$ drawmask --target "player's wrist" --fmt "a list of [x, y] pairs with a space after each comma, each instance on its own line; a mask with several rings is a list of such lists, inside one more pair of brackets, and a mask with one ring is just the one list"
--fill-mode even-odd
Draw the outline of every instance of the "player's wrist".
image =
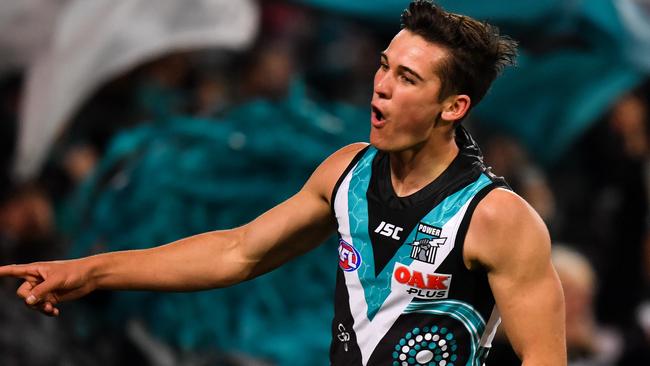
[[102, 289], [106, 289], [110, 288], [108, 278], [109, 278], [110, 258], [110, 254], [101, 254], [80, 259], [80, 265], [87, 285], [91, 291]]

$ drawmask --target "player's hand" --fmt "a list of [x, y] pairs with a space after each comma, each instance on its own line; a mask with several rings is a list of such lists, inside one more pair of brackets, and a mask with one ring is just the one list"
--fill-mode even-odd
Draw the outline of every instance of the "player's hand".
[[77, 299], [91, 292], [94, 288], [90, 276], [89, 271], [80, 260], [42, 262], [29, 264], [0, 266], [0, 277], [8, 277], [22, 278], [24, 281], [17, 291], [17, 295], [22, 298], [29, 307], [50, 316], [58, 316], [60, 311], [57, 305], [62, 302]]

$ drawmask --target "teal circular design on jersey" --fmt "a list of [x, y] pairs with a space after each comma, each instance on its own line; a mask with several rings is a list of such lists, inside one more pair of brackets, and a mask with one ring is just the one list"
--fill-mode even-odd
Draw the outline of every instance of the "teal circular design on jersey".
[[399, 341], [395, 348], [395, 352], [392, 352], [393, 363], [402, 366], [406, 364], [420, 366], [453, 366], [452, 362], [457, 360], [458, 356], [455, 352], [458, 347], [453, 332], [446, 328], [440, 328], [435, 326], [421, 328], [417, 327], [406, 333]]
[[400, 363], [397, 361], [393, 361], [392, 365], [395, 366], [400, 366]]

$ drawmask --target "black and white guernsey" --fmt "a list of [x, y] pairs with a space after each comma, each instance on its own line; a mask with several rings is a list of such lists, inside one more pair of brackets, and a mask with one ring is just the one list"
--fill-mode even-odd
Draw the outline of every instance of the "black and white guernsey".
[[336, 184], [332, 198], [333, 211], [338, 223], [339, 243], [339, 265], [336, 288], [335, 313], [332, 328], [333, 335], [330, 356], [332, 366], [373, 365], [482, 366], [500, 319], [484, 270], [469, 271], [463, 263], [463, 244], [473, 210], [481, 199], [495, 187], [507, 187], [503, 180], [491, 174], [484, 164], [478, 146], [463, 128], [459, 127], [455, 133], [460, 152], [447, 169], [434, 181], [409, 197], [397, 197], [392, 186], [388, 155], [369, 145], [358, 153]]

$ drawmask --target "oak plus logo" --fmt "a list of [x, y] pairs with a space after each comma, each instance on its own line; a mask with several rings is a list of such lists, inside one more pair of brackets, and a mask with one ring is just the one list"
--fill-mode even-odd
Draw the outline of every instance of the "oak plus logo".
[[447, 237], [441, 237], [442, 229], [423, 223], [419, 223], [418, 226], [414, 242], [409, 244], [412, 246], [411, 257], [416, 260], [432, 264], [434, 265], [438, 248], [445, 244]]
[[386, 222], [385, 221], [381, 221], [381, 222], [378, 226], [374, 231], [375, 233], [379, 233], [381, 235], [391, 238], [395, 240], [401, 240], [399, 233], [404, 230], [403, 229], [403, 228], [397, 226]]
[[418, 298], [425, 299], [442, 299], [447, 298], [450, 287], [452, 274], [424, 273], [405, 266], [398, 263], [395, 267], [393, 274], [394, 279], [399, 283], [406, 286], [406, 292]]
[[362, 261], [360, 253], [350, 244], [346, 242], [341, 238], [339, 241], [339, 246], [338, 250], [339, 254], [339, 265], [341, 269], [347, 272], [354, 271], [358, 269]]

